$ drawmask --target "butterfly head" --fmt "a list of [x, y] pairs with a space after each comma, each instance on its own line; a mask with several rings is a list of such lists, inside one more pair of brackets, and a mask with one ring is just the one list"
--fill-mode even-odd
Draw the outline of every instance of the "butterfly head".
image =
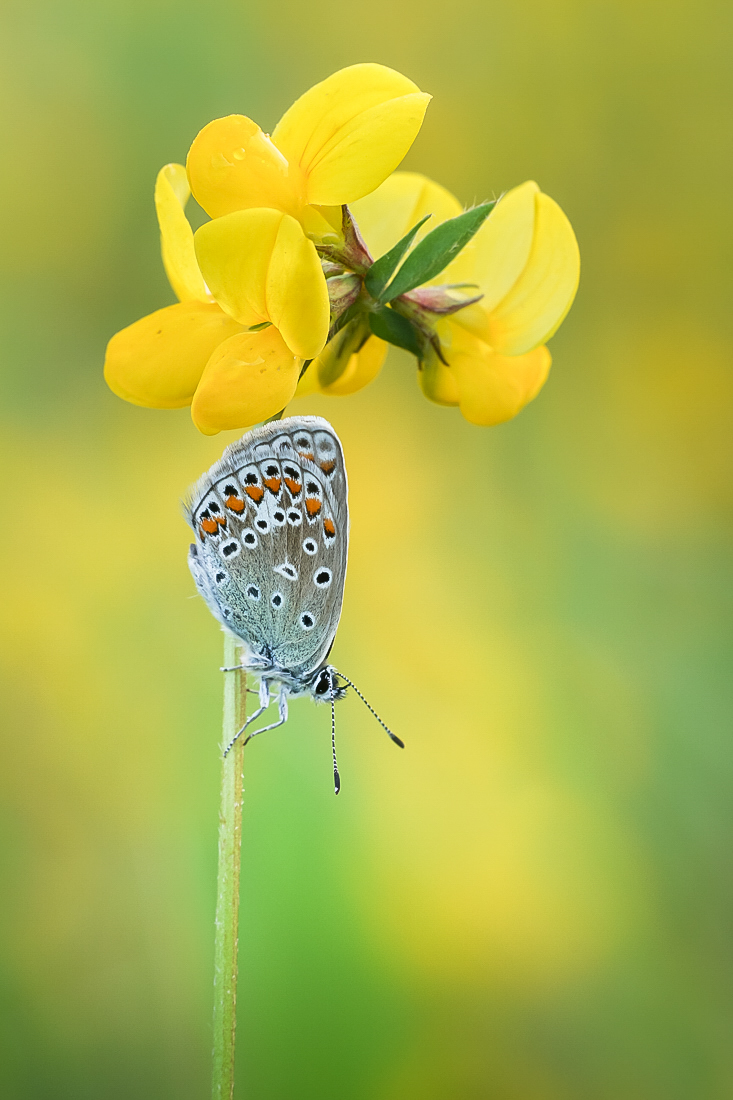
[[347, 690], [346, 686], [339, 685], [336, 670], [329, 666], [325, 666], [316, 673], [311, 685], [311, 692], [315, 701], [331, 702], [331, 698], [336, 701], [344, 698]]

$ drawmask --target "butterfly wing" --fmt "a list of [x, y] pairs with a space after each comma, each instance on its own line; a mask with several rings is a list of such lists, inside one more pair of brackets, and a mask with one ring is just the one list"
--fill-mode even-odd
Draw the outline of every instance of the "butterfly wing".
[[190, 490], [185, 508], [187, 518], [199, 540], [189, 553], [189, 564], [199, 591], [218, 620], [240, 638], [254, 655], [297, 680], [306, 677], [324, 661], [333, 641], [341, 613], [348, 549], [347, 479], [341, 444], [329, 423], [320, 417], [293, 417], [259, 427], [228, 448], [219, 461]]

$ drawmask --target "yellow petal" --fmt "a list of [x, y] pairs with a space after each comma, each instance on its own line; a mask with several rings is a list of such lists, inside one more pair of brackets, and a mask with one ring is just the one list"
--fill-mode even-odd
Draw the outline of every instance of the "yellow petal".
[[528, 181], [505, 194], [479, 231], [441, 276], [442, 281], [477, 283], [484, 296], [479, 306], [488, 313], [504, 298], [517, 281], [528, 263], [535, 233], [536, 205], [539, 188], [533, 181]]
[[133, 404], [159, 408], [178, 408], [190, 404], [206, 364], [215, 348], [242, 328], [215, 304], [186, 302], [170, 306], [152, 313], [117, 333], [108, 343], [104, 368], [105, 380], [114, 393]]
[[514, 356], [499, 355], [479, 339], [459, 330], [451, 323], [456, 339], [447, 354], [458, 388], [461, 413], [469, 422], [484, 426], [491, 426], [513, 418], [524, 406], [536, 396], [547, 378], [551, 363], [551, 355], [544, 345], [524, 355]]
[[294, 218], [273, 209], [257, 208], [237, 212], [215, 219], [201, 227], [195, 235], [196, 252], [200, 266], [211, 292], [224, 310], [241, 323], [247, 326], [269, 321], [275, 324], [292, 353], [305, 359], [317, 356], [325, 344], [329, 325], [329, 303], [326, 283], [315, 247]]
[[337, 349], [331, 352], [332, 341], [308, 370], [302, 381], [313, 388], [301, 390], [299, 386], [298, 392], [319, 392], [331, 396], [346, 396], [354, 393], [371, 383], [377, 376], [382, 368], [387, 351], [387, 344], [379, 338], [370, 336], [358, 352], [350, 352], [347, 347], [340, 356]]
[[299, 379], [296, 391], [296, 397], [308, 396], [320, 392], [317, 373], [314, 362], [308, 368], [303, 376]]
[[354, 320], [338, 332], [315, 359], [300, 379], [297, 392], [298, 396], [320, 392], [325, 392], [325, 388], [337, 383], [369, 334], [369, 328], [364, 323]]
[[213, 219], [238, 210], [268, 206], [296, 214], [304, 204], [302, 174], [295, 168], [291, 168], [282, 153], [251, 119], [241, 115], [231, 115], [213, 121], [203, 128], [192, 143], [187, 160], [187, 172], [194, 197]]
[[460, 397], [455, 373], [452, 368], [446, 367], [434, 354], [428, 359], [418, 373], [418, 379], [422, 390], [425, 396], [434, 403], [445, 406], [455, 406], [459, 404]]
[[205, 434], [215, 434], [223, 430], [244, 428], [264, 420], [284, 409], [295, 393], [302, 361], [290, 352], [276, 329], [272, 327], [256, 333], [242, 333], [227, 340], [216, 349], [207, 363], [192, 404], [192, 417], [198, 429]]
[[519, 355], [548, 340], [558, 328], [570, 308], [578, 286], [580, 266], [578, 245], [570, 223], [560, 207], [547, 195], [539, 193], [535, 196], [536, 210], [535, 233], [529, 258], [521, 275], [509, 292], [491, 312], [489, 339], [496, 351], [509, 355]]
[[297, 100], [279, 122], [271, 138], [291, 164], [299, 167], [307, 181], [307, 202], [320, 205], [336, 205], [355, 201], [378, 186], [402, 160], [419, 131], [430, 96], [420, 92], [414, 83], [394, 70], [368, 62], [342, 69], [312, 88]]
[[373, 257], [377, 258], [385, 253], [427, 214], [433, 215], [417, 234], [416, 243], [440, 223], [461, 213], [462, 207], [456, 198], [444, 188], [421, 174], [404, 172], [395, 172], [370, 194], [352, 204], [351, 212]]
[[299, 219], [306, 233], [311, 239], [320, 243], [330, 243], [334, 244], [343, 242], [343, 235], [342, 228], [343, 214], [341, 206], [321, 206], [305, 205], [299, 215]]
[[270, 262], [267, 279], [267, 304], [269, 317], [278, 328], [285, 342], [294, 353], [304, 359], [316, 358], [325, 345], [329, 328], [330, 309], [327, 285], [315, 246], [305, 235], [299, 223], [289, 215], [283, 215]]
[[210, 301], [194, 252], [193, 232], [184, 212], [190, 193], [185, 167], [178, 164], [168, 164], [161, 169], [157, 176], [155, 188], [155, 202], [161, 237], [161, 247], [163, 262], [170, 284], [180, 301]]
[[248, 326], [270, 320], [267, 307], [267, 278], [270, 261], [283, 216], [278, 210], [257, 208], [233, 213], [216, 218], [200, 227], [194, 238], [197, 259], [205, 279], [214, 297], [223, 309], [242, 324]]

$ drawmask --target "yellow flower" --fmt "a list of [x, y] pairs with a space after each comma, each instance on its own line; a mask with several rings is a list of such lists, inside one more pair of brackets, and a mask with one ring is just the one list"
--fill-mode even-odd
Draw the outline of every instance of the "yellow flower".
[[[195, 138], [188, 157], [188, 171], [180, 165], [167, 165], [158, 175], [155, 192], [164, 267], [180, 303], [158, 311], [119, 332], [108, 344], [104, 377], [115, 393], [132, 403], [171, 409], [191, 404], [194, 423], [205, 434], [246, 426], [279, 412], [293, 396], [303, 361], [317, 356], [327, 340], [330, 304], [321, 264], [312, 239], [340, 241], [342, 204], [363, 195], [383, 181], [404, 155], [418, 132], [429, 99], [410, 80], [383, 66], [367, 64], [343, 69], [308, 91], [285, 113], [271, 140], [250, 119], [235, 115], [212, 122]], [[184, 212], [192, 187], [199, 203], [215, 219], [193, 234]]]
[[[425, 396], [442, 405], [459, 405], [465, 418], [474, 423], [489, 426], [512, 418], [540, 391], [552, 363], [545, 342], [555, 333], [571, 306], [579, 279], [579, 255], [574, 233], [561, 208], [530, 181], [506, 193], [473, 239], [435, 280], [436, 284], [476, 284], [483, 299], [438, 320], [435, 325], [446, 366], [435, 353], [430, 355], [419, 375]], [[417, 242], [439, 223], [460, 214], [462, 209], [457, 199], [444, 189], [421, 175], [397, 172], [370, 195], [352, 205], [353, 215], [373, 256], [382, 255], [428, 212], [434, 215], [418, 233]], [[375, 359], [387, 349], [374, 337], [358, 352], [351, 352], [347, 367], [351, 393], [373, 379]], [[331, 394], [339, 392], [324, 368], [330, 345], [302, 380], [310, 386]]]
[[430, 98], [399, 72], [377, 64], [359, 64], [340, 70], [310, 89], [289, 108], [270, 137], [246, 116], [232, 115], [212, 121], [196, 137], [187, 156], [187, 172], [194, 197], [213, 219], [248, 208], [272, 207], [292, 216], [316, 239], [339, 237], [341, 222], [341, 206], [369, 194], [390, 175], [404, 157], [418, 133]]
[[173, 164], [162, 169], [157, 178], [155, 195], [164, 265], [180, 303], [154, 312], [117, 333], [108, 344], [104, 375], [112, 391], [130, 402], [150, 407], [175, 408], [191, 404], [194, 423], [206, 434], [249, 425], [280, 411], [294, 394], [303, 360], [318, 354], [327, 339], [329, 317], [328, 294], [315, 247], [303, 235], [295, 219], [274, 209], [252, 209], [206, 224], [194, 236], [183, 210], [190, 194], [184, 167]]

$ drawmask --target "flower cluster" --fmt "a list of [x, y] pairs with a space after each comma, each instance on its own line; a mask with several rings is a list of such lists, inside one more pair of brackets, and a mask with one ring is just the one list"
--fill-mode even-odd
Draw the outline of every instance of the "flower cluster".
[[[430, 97], [399, 73], [374, 63], [342, 69], [298, 98], [269, 137], [247, 117], [235, 114], [209, 123], [194, 140], [185, 165], [167, 164], [157, 176], [155, 196], [164, 266], [179, 303], [159, 310], [117, 333], [108, 344], [104, 375], [113, 392], [135, 404], [164, 409], [191, 405], [193, 421], [204, 434], [243, 428], [280, 414], [295, 395], [314, 392], [345, 396], [365, 386], [379, 374], [389, 342], [415, 354], [423, 394], [442, 405], [458, 405], [467, 420], [488, 426], [511, 418], [538, 393], [551, 366], [546, 344], [570, 308], [578, 284], [579, 256], [572, 228], [560, 208], [531, 181], [466, 212], [448, 191], [420, 175], [395, 171], [418, 133]], [[211, 219], [194, 234], [184, 212], [191, 193]]]

